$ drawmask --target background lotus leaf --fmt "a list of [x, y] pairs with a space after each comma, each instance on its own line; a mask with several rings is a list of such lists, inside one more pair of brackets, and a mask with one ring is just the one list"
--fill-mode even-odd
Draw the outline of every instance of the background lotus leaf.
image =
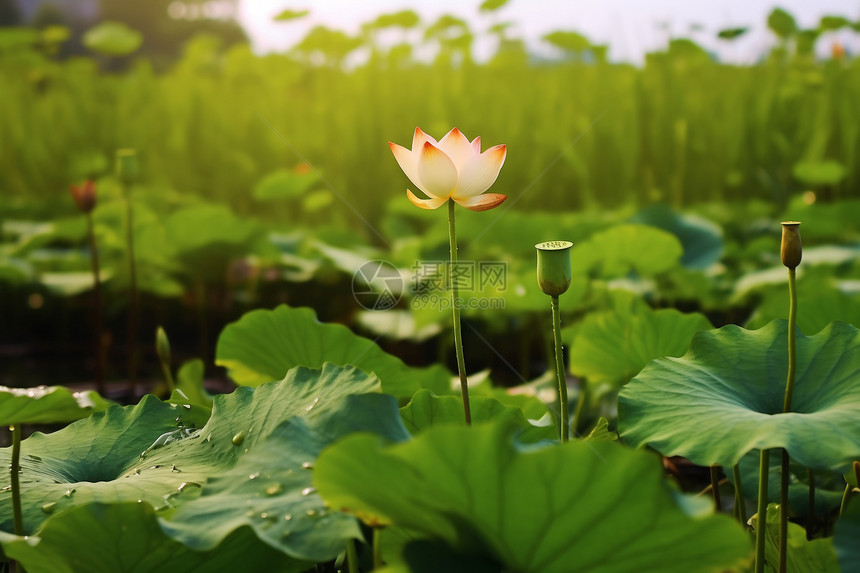
[[782, 414], [787, 367], [787, 321], [777, 320], [759, 330], [751, 331], [732, 325], [716, 330], [701, 332], [694, 337], [689, 352], [680, 358], [663, 358], [652, 362], [621, 391], [619, 397], [618, 425], [622, 440], [635, 446], [649, 445], [666, 456], [681, 455], [700, 465], [733, 465], [752, 449], [786, 447], [792, 459], [810, 468], [842, 470], [860, 456], [860, 418], [856, 414], [860, 405], [860, 334], [853, 325], [836, 322], [814, 336], [797, 335], [797, 369], [791, 412]]
[[95, 412], [105, 410], [111, 404], [93, 390], [74, 392], [63, 386], [41, 386], [33, 388], [11, 388], [0, 385], [0, 425], [63, 423], [84, 418]]
[[239, 321], [230, 324], [221, 332], [216, 349], [216, 364], [226, 367], [230, 376], [237, 384], [254, 386], [282, 378], [287, 371], [296, 366], [316, 368], [327, 362], [344, 365], [351, 364], [366, 371], [375, 373], [382, 382], [383, 391], [401, 398], [408, 398], [421, 387], [427, 387], [438, 393], [449, 392], [449, 373], [440, 366], [422, 369], [408, 367], [398, 358], [385, 352], [371, 340], [356, 335], [343, 325], [319, 323], [312, 308], [294, 308], [282, 305], [273, 310], [255, 310], [244, 315]]

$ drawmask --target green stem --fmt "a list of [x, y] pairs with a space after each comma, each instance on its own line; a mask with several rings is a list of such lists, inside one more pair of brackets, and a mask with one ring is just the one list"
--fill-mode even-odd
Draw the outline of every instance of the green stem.
[[745, 501], [743, 493], [740, 469], [739, 464], [735, 464], [732, 469], [735, 486], [735, 503], [736, 511], [739, 521], [742, 526], [746, 526], [746, 512]]
[[19, 423], [9, 427], [12, 433], [12, 451], [10, 471], [10, 477], [13, 507], [13, 513], [14, 531], [15, 535], [21, 536], [24, 534], [20, 492], [19, 474], [20, 470], [19, 462], [20, 460], [21, 438], [21, 428]]
[[779, 515], [780, 519], [779, 532], [779, 564], [778, 569], [779, 573], [786, 573], [787, 569], [787, 544], [788, 504], [789, 466], [790, 459], [787, 450], [781, 449], [782, 464], [780, 488], [780, 510]]
[[355, 539], [350, 539], [347, 543], [346, 549], [347, 557], [348, 569], [349, 573], [360, 573], [358, 558]]
[[815, 501], [815, 488], [814, 473], [812, 469], [808, 469], [809, 495], [808, 499], [807, 522], [807, 539], [811, 541], [814, 527]]
[[839, 514], [840, 518], [843, 514], [850, 496], [853, 487], [850, 483], [846, 485], [841, 502], [840, 507]]
[[94, 284], [92, 309], [93, 327], [95, 332], [96, 368], [95, 380], [97, 390], [101, 395], [105, 395], [105, 376], [106, 362], [104, 349], [101, 292], [99, 263], [97, 247], [95, 238], [93, 221], [91, 213], [87, 213], [87, 234]]
[[126, 244], [129, 267], [128, 317], [127, 328], [127, 372], [132, 393], [136, 395], [136, 344], [139, 319], [139, 305], [133, 235], [133, 216], [131, 200], [128, 187], [123, 186], [126, 202]]
[[465, 361], [463, 351], [458, 286], [455, 274], [455, 269], [457, 261], [457, 246], [455, 226], [455, 202], [449, 198], [448, 203], [449, 241], [450, 245], [450, 271], [449, 275], [452, 295], [454, 342], [464, 410], [466, 424], [471, 426], [471, 418], [468, 383], [466, 374]]
[[[789, 281], [789, 308], [788, 331], [788, 367], [783, 412], [786, 413], [790, 411], [796, 370], [796, 325], [797, 303], [796, 280], [796, 268], [788, 267]], [[790, 460], [787, 450], [782, 449], [781, 460], [782, 469], [781, 473], [780, 490], [779, 535], [779, 560], [778, 569], [779, 573], [786, 573], [787, 567], [787, 537], [789, 466]]]
[[766, 537], [767, 515], [768, 480], [769, 462], [769, 450], [763, 449], [760, 456], [759, 480], [758, 491], [756, 532], [755, 549], [755, 573], [763, 573], [765, 566], [765, 543]]
[[171, 365], [165, 361], [161, 361], [161, 366], [164, 377], [167, 384], [168, 390], [168, 396], [172, 396], [173, 393], [176, 387], [174, 378], [171, 369]]
[[[568, 397], [561, 334], [559, 303], [559, 296], [552, 296], [551, 300], [555, 354], [555, 365], [559, 392], [560, 408], [560, 421], [559, 430], [561, 442], [567, 442], [569, 438], [570, 428]], [[578, 424], [578, 419], [575, 419], [574, 425]], [[582, 401], [582, 396], [580, 396], [580, 404]], [[576, 410], [581, 410], [578, 405]]]
[[719, 466], [713, 464], [710, 468], [710, 476], [712, 487], [712, 495], [715, 507], [715, 511], [721, 511], [722, 506], [719, 488]]
[[381, 536], [382, 528], [380, 527], [374, 527], [372, 536], [373, 550], [373, 568], [378, 569], [384, 567], [384, 562], [382, 558]]

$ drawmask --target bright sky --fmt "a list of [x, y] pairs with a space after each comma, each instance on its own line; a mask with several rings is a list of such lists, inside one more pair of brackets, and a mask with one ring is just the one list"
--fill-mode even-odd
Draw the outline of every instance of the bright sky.
[[[555, 30], [576, 30], [595, 42], [610, 44], [610, 59], [640, 62], [645, 52], [664, 46], [669, 35], [691, 37], [710, 50], [717, 52], [723, 61], [753, 62], [773, 40], [766, 27], [767, 14], [777, 5], [793, 14], [801, 27], [815, 27], [822, 15], [840, 15], [860, 21], [860, 4], [855, 0], [638, 0], [511, 0], [506, 6], [490, 16], [478, 11], [480, 0], [240, 0], [240, 19], [250, 34], [257, 52], [279, 51], [294, 45], [313, 26], [320, 24], [354, 33], [361, 24], [381, 14], [407, 9], [415, 10], [427, 24], [445, 12], [466, 19], [476, 31], [485, 30], [496, 22], [514, 22], [510, 34], [525, 38], [533, 48], [541, 48], [540, 36]], [[750, 32], [733, 45], [713, 38], [720, 28], [750, 26]], [[273, 22], [272, 17], [287, 8], [311, 10], [310, 17], [290, 22]], [[854, 32], [841, 32], [837, 37], [855, 53], [860, 49], [860, 38]], [[475, 47], [477, 58], [491, 53], [492, 45], [479, 45]], [[827, 53], [834, 38], [828, 38], [819, 43], [819, 50]], [[690, 31], [693, 24], [702, 25], [702, 31]]]

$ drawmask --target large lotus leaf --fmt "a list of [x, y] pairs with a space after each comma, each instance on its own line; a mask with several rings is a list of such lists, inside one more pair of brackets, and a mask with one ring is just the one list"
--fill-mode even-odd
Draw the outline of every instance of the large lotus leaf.
[[94, 391], [86, 391], [74, 392], [63, 386], [41, 386], [33, 388], [11, 388], [0, 385], [0, 425], [65, 423], [84, 418], [95, 412], [105, 410], [111, 404]]
[[[345, 369], [328, 364], [321, 372], [302, 368], [293, 369], [282, 381], [257, 388], [240, 388], [230, 394], [215, 397], [211, 417], [207, 409], [167, 404], [149, 395], [136, 406], [122, 407], [114, 406], [49, 435], [37, 433], [22, 442], [21, 481], [25, 532], [32, 533], [50, 513], [91, 502], [111, 503], [142, 500], [156, 507], [177, 505], [200, 493], [199, 486], [232, 468], [243, 455], [281, 423], [291, 417], [329, 408], [341, 396], [378, 390], [379, 380], [354, 368]], [[0, 497], [0, 529], [10, 531], [12, 527], [11, 497]], [[11, 447], [0, 450], [0, 464], [8, 466]]]
[[860, 418], [856, 415], [860, 402], [860, 334], [853, 325], [835, 322], [814, 336], [797, 335], [797, 367], [791, 412], [782, 414], [787, 367], [787, 321], [779, 320], [753, 332], [731, 325], [716, 330], [701, 332], [694, 337], [689, 352], [680, 358], [664, 358], [652, 362], [620, 392], [618, 409], [619, 429], [622, 439], [635, 446], [649, 445], [665, 455], [681, 455], [700, 465], [733, 465], [752, 449], [786, 448], [793, 459], [808, 468], [841, 470], [860, 456]]
[[[789, 521], [786, 558], [787, 570], [793, 573], [840, 573], [840, 568], [834, 548], [834, 541], [830, 538], [807, 540], [805, 528]], [[779, 555], [779, 504], [769, 504], [767, 512], [767, 526], [765, 540], [765, 553], [766, 571], [775, 573], [778, 569]], [[852, 571], [850, 568], [842, 571]]]
[[600, 393], [600, 386], [616, 389], [627, 382], [652, 360], [666, 356], [680, 356], [686, 352], [695, 333], [713, 327], [705, 316], [697, 313], [684, 314], [674, 309], [653, 310], [645, 304], [615, 304], [612, 311], [588, 314], [580, 324], [562, 330], [562, 335], [569, 347], [569, 371], [578, 376], [586, 377], [596, 393]]
[[297, 572], [307, 570], [312, 564], [297, 561], [263, 543], [247, 528], [238, 530], [214, 550], [206, 552], [193, 550], [167, 537], [159, 526], [155, 512], [150, 504], [133, 502], [114, 504], [90, 503], [53, 515], [46, 520], [36, 535], [24, 538], [0, 531], [0, 539], [5, 555], [18, 561], [28, 573], [76, 573], [84, 571], [96, 573], [164, 573], [174, 571], [202, 573], [220, 573], [224, 571], [268, 571]]
[[[456, 396], [437, 396], [428, 390], [420, 390], [400, 412], [406, 427], [412, 434], [417, 434], [431, 427], [443, 424], [451, 424], [465, 426], [465, 421], [462, 399]], [[476, 423], [493, 420], [498, 421], [502, 420], [521, 431], [519, 439], [524, 442], [535, 442], [545, 439], [551, 440], [559, 438], [556, 425], [539, 426], [531, 424], [526, 418], [522, 410], [516, 406], [503, 404], [491, 397], [470, 396], [470, 406], [471, 422]]]
[[319, 323], [312, 308], [292, 308], [282, 305], [273, 310], [257, 310], [247, 313], [238, 321], [230, 324], [222, 332], [217, 344], [216, 364], [226, 367], [231, 378], [239, 385], [254, 386], [282, 378], [287, 371], [296, 366], [318, 367], [325, 362], [355, 366], [378, 376], [385, 392], [401, 398], [408, 398], [421, 387], [429, 388], [438, 393], [445, 393], [449, 385], [449, 374], [441, 367], [422, 369], [408, 367], [398, 358], [386, 353], [372, 341], [355, 334], [343, 325]]
[[312, 561], [325, 561], [338, 555], [350, 538], [362, 538], [358, 524], [352, 517], [340, 512], [330, 512], [312, 487], [312, 466], [320, 451], [335, 440], [355, 431], [372, 432], [393, 441], [403, 441], [410, 436], [401, 422], [395, 398], [382, 394], [346, 396], [335, 405], [312, 417], [294, 418], [278, 427], [228, 471], [212, 479], [204, 486], [201, 496], [184, 504], [162, 525], [171, 537], [194, 549], [209, 550], [217, 546], [234, 531], [246, 525], [252, 527], [259, 538], [293, 556]]
[[350, 436], [323, 451], [317, 461], [314, 482], [323, 498], [333, 507], [347, 508], [371, 522], [393, 523], [447, 543], [459, 551], [476, 551], [505, 565], [510, 570], [535, 572], [602, 571], [703, 571], [727, 568], [750, 555], [751, 547], [743, 531], [726, 516], [710, 515], [709, 506], [688, 498], [681, 502], [664, 479], [659, 465], [650, 454], [628, 450], [616, 444], [576, 441], [539, 449], [517, 446], [511, 437], [512, 428], [502, 424], [485, 424], [468, 428], [449, 426], [432, 427], [408, 442], [387, 447], [376, 437], [365, 434]]
[[655, 205], [642, 210], [630, 220], [652, 226], [671, 233], [680, 240], [683, 248], [683, 254], [681, 258], [681, 264], [688, 268], [701, 270], [706, 269], [721, 258], [723, 249], [723, 234], [720, 227], [709, 221], [693, 215], [678, 213], [667, 205]]
[[860, 537], [860, 500], [855, 498], [847, 506], [836, 525], [833, 541], [840, 565], [843, 572], [860, 571], [860, 545], [857, 541]]
[[305, 194], [316, 184], [322, 180], [316, 172], [308, 171], [303, 173], [298, 171], [282, 169], [268, 174], [254, 187], [253, 194], [255, 199], [264, 201], [269, 200], [299, 198]]
[[588, 273], [607, 278], [622, 277], [633, 271], [644, 276], [652, 276], [669, 270], [678, 263], [683, 253], [681, 242], [672, 234], [657, 228], [644, 225], [623, 224], [615, 226], [595, 234], [587, 240], [574, 246], [570, 255], [576, 263], [577, 272]]

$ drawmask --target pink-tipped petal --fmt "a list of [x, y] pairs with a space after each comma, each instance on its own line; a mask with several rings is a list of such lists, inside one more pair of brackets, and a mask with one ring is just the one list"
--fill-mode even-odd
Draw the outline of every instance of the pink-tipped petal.
[[420, 153], [423, 148], [424, 143], [428, 141], [436, 145], [437, 141], [431, 136], [430, 136], [421, 130], [420, 127], [416, 127], [413, 135], [412, 148], [411, 148], [413, 152]]
[[398, 164], [409, 179], [415, 186], [425, 192], [418, 176], [417, 163], [417, 154], [393, 142], [388, 142], [391, 150]]
[[502, 194], [496, 194], [488, 193], [464, 199], [454, 201], [458, 203], [458, 204], [473, 211], [485, 211], [496, 207], [506, 200], [507, 196]]
[[423, 209], [435, 209], [447, 202], [447, 198], [437, 198], [433, 197], [424, 201], [418, 197], [407, 188], [407, 197], [416, 206]]
[[439, 142], [438, 147], [448, 155], [459, 171], [461, 170], [470, 159], [476, 155], [475, 150], [466, 137], [455, 127], [446, 134]]
[[451, 159], [441, 150], [428, 141], [424, 145], [418, 160], [417, 169], [418, 176], [422, 185], [420, 189], [432, 197], [445, 198], [450, 196], [458, 181], [458, 174], [457, 169]]
[[480, 154], [481, 152], [481, 138], [482, 137], [478, 136], [470, 143], [476, 152]]
[[474, 157], [466, 164], [460, 172], [457, 188], [452, 195], [457, 201], [479, 195], [487, 190], [496, 180], [506, 157], [506, 145], [498, 145], [489, 149], [482, 154]]

